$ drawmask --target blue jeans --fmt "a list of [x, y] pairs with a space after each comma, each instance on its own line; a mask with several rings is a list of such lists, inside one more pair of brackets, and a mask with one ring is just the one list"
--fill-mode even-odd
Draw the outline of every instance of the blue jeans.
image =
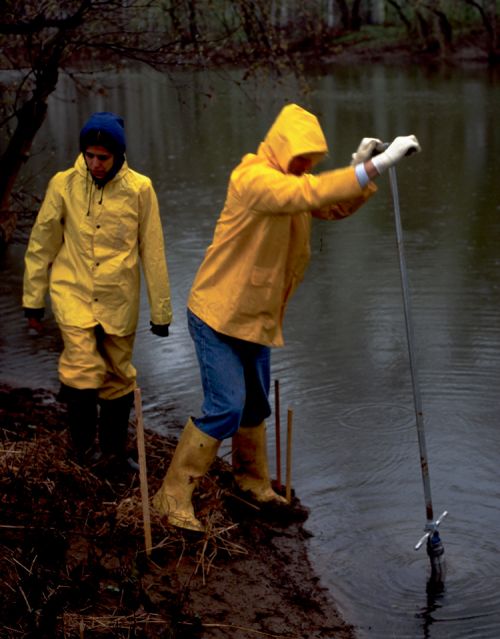
[[219, 440], [225, 439], [234, 435], [240, 426], [257, 426], [272, 413], [268, 398], [270, 386], [270, 348], [262, 345], [224, 335], [212, 329], [188, 309], [187, 313], [189, 332], [194, 342], [199, 365], [204, 396], [202, 408], [202, 417], [192, 419], [197, 427], [205, 433]]

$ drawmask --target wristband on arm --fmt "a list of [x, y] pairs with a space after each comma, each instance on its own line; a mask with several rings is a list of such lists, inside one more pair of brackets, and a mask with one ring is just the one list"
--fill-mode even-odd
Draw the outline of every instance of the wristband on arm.
[[362, 189], [366, 187], [370, 181], [368, 174], [364, 165], [364, 163], [360, 163], [355, 166], [355, 170], [356, 176]]

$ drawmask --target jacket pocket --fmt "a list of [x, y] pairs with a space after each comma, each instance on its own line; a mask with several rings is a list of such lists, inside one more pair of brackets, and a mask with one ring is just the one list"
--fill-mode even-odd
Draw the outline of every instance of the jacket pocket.
[[281, 303], [282, 292], [280, 287], [276, 280], [276, 273], [274, 269], [256, 266], [252, 269], [246, 290], [242, 291], [242, 296], [240, 302], [243, 315], [252, 316], [267, 328], [274, 325], [277, 320]]

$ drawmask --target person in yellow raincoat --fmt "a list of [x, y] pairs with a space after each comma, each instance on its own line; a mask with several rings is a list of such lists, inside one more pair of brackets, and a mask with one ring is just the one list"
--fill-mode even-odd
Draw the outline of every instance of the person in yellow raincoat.
[[327, 143], [317, 118], [297, 105], [291, 104], [283, 108], [255, 154], [247, 154], [231, 174], [225, 204], [216, 225], [214, 236], [195, 278], [188, 301], [188, 326], [196, 348], [204, 394], [201, 417], [188, 419], [162, 485], [153, 500], [154, 507], [172, 524], [199, 532], [204, 527], [195, 516], [191, 498], [197, 480], [205, 474], [215, 457], [222, 440], [232, 437], [232, 462], [236, 483], [256, 502], [283, 502], [287, 501], [272, 489], [267, 462], [265, 420], [271, 413], [268, 399], [270, 384], [270, 348], [283, 346], [282, 325], [287, 302], [302, 279], [310, 257], [310, 234], [312, 217], [336, 220], [352, 215], [377, 189], [371, 180], [410, 151], [420, 150], [415, 136], [400, 136], [386, 149], [377, 138], [364, 138], [352, 158], [352, 166], [311, 175], [308, 171], [327, 154]]
[[[112, 112], [100, 112], [92, 115], [80, 131], [80, 153], [73, 167], [58, 173], [51, 179], [42, 205], [32, 230], [26, 253], [22, 304], [30, 325], [40, 331], [46, 295], [49, 289], [52, 308], [65, 344], [57, 366], [61, 385], [60, 399], [67, 402], [69, 429], [79, 461], [88, 463], [101, 455], [109, 465], [111, 459], [121, 468], [125, 467], [128, 425], [136, 379], [136, 370], [132, 363], [132, 353], [139, 313], [140, 269], [142, 265], [150, 306], [152, 331], [159, 336], [167, 336], [172, 317], [170, 290], [163, 235], [156, 193], [149, 178], [130, 169], [125, 158], [126, 143], [123, 119]], [[100, 450], [95, 446], [98, 431]]]

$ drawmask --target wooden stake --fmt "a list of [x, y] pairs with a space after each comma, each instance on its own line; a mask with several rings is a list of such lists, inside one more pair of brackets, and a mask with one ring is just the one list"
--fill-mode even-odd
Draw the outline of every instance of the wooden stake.
[[276, 459], [277, 487], [279, 491], [282, 487], [281, 476], [281, 437], [280, 414], [280, 403], [279, 384], [279, 380], [275, 380], [275, 437]]
[[288, 409], [287, 418], [287, 458], [286, 481], [286, 499], [291, 503], [291, 478], [292, 456], [292, 433], [293, 411], [290, 409]]
[[138, 456], [140, 476], [140, 485], [143, 515], [143, 520], [145, 543], [145, 549], [148, 556], [151, 554], [152, 544], [152, 540], [149, 505], [148, 486], [145, 447], [143, 420], [142, 410], [141, 391], [137, 387], [134, 391], [135, 409]]

